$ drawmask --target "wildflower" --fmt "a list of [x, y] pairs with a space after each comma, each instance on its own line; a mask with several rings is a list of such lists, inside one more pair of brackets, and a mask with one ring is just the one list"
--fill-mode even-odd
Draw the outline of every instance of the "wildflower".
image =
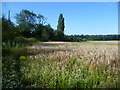
[[114, 77], [110, 76], [111, 79]]
[[27, 57], [23, 56], [20, 56], [19, 59], [21, 60], [23, 60]]
[[96, 67], [96, 64], [92, 64], [92, 67]]
[[102, 74], [102, 72], [98, 72], [98, 74]]
[[118, 73], [115, 74], [118, 75]]
[[78, 70], [79, 71], [81, 71], [80, 67]]

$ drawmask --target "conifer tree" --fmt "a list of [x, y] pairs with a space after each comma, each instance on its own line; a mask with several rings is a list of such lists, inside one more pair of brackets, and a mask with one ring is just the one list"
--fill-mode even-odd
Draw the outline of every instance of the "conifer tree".
[[57, 35], [57, 40], [63, 40], [64, 38], [64, 27], [65, 29], [64, 22], [64, 18], [62, 14], [60, 14], [58, 20], [58, 24], [56, 33]]

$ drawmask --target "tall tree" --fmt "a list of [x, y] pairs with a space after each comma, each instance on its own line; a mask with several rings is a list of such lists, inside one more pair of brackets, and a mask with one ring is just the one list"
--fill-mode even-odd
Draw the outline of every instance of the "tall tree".
[[2, 17], [1, 21], [2, 19], [2, 40], [3, 42], [10, 41], [10, 40], [13, 41], [17, 35], [16, 28], [13, 23], [9, 20], [8, 20], [4, 17]]
[[49, 40], [53, 40], [54, 36], [54, 30], [51, 26], [50, 24], [49, 24], [45, 26], [49, 35]]
[[28, 10], [23, 10], [19, 13], [15, 15], [17, 16], [15, 17], [18, 24], [19, 24], [19, 28], [22, 35], [26, 37], [30, 37], [32, 29], [33, 31], [36, 23], [36, 14], [32, 12], [31, 12]]
[[57, 40], [63, 40], [64, 38], [64, 29], [65, 27], [64, 22], [64, 18], [62, 14], [60, 14], [58, 20], [58, 24], [56, 33], [57, 37]]
[[37, 20], [38, 18], [38, 23], [43, 25], [44, 24], [46, 23], [46, 19], [43, 15], [39, 14], [38, 13]]
[[36, 27], [34, 31], [34, 34], [35, 38], [39, 39], [40, 41], [42, 38], [42, 31], [44, 30], [44, 26], [42, 24], [38, 24], [37, 26], [36, 24]]

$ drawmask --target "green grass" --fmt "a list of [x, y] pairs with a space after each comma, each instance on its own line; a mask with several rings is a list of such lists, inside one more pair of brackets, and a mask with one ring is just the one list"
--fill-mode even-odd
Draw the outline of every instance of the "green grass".
[[21, 75], [20, 69], [21, 65], [20, 62], [19, 57], [24, 55], [24, 56], [28, 55], [25, 53], [27, 53], [25, 48], [21, 48], [17, 49], [18, 48], [12, 48], [9, 54], [6, 55], [2, 57], [2, 77], [3, 75], [2, 80], [2, 84], [3, 88], [16, 88], [23, 87], [23, 84], [22, 84], [20, 79]]
[[64, 63], [65, 64], [61, 66], [59, 61], [47, 60], [37, 59], [33, 59], [27, 58], [29, 59], [21, 62], [24, 62], [24, 66], [23, 63], [21, 67], [22, 74], [22, 78], [21, 78], [24, 85], [31, 87], [52, 88], [114, 88], [118, 87], [117, 81], [118, 77], [118, 75], [116, 75], [116, 73], [107, 68], [105, 65], [99, 66], [96, 68], [95, 69], [92, 65], [88, 66], [81, 60], [81, 62], [78, 62], [75, 57], [72, 57], [68, 62]]
[[2, 77], [3, 75], [2, 80], [2, 85], [3, 87], [1, 88], [16, 88], [23, 87], [23, 85], [20, 80], [20, 78], [19, 78], [21, 74], [20, 69], [20, 62], [19, 57], [22, 56], [26, 56], [28, 55], [27, 50], [25, 46], [29, 45], [31, 45], [27, 43], [27, 44], [26, 43], [11, 41], [7, 41], [9, 42], [3, 42], [2, 45]]
[[[22, 43], [19, 45], [15, 44], [12, 44], [12, 47], [8, 42], [6, 45], [6, 42], [3, 46], [4, 55], [2, 59], [3, 65], [2, 63], [3, 79], [2, 77], [3, 84], [3, 88], [46, 88], [120, 88], [120, 87], [118, 84], [118, 79], [119, 73], [113, 71], [108, 67], [104, 64], [95, 67], [92, 65], [87, 65], [84, 61], [84, 59], [77, 60], [77, 57], [75, 56], [71, 58], [67, 61], [61, 64], [62, 61], [58, 60], [59, 59], [39, 58], [37, 59], [33, 57], [34, 58], [30, 58], [26, 48], [25, 49], [24, 44], [22, 47]], [[93, 41], [92, 43], [90, 42], [82, 42], [83, 45], [84, 44], [93, 44]], [[20, 59], [21, 55], [25, 57], [25, 59]], [[75, 44], [81, 44], [81, 43], [72, 43]], [[97, 44], [99, 43], [94, 43]]]

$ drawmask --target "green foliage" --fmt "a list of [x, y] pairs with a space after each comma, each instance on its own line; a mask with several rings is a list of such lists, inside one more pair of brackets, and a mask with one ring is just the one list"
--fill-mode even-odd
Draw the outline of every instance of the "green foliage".
[[43, 26], [42, 24], [38, 24], [34, 32], [33, 31], [34, 35], [34, 38], [35, 36], [38, 40], [43, 41], [53, 40], [54, 38], [54, 31], [51, 27], [50, 24]]
[[39, 24], [43, 24], [42, 25], [46, 23], [46, 19], [43, 15], [39, 14], [38, 15], [37, 17]]
[[45, 25], [44, 25], [46, 21], [45, 22], [46, 18], [42, 15], [38, 13], [38, 16], [34, 13], [27, 10], [22, 10], [20, 13], [16, 14], [16, 18], [17, 22], [20, 25], [16, 26], [11, 22], [12, 21], [5, 19], [3, 16], [2, 21], [2, 57], [2, 69], [3, 76], [2, 78], [3, 88], [15, 88], [24, 87], [45, 88], [43, 87], [52, 88], [92, 88], [117, 87], [116, 81], [118, 77], [114, 74], [115, 73], [109, 70], [111, 69], [105, 69], [107, 68], [104, 64], [101, 69], [100, 65], [96, 68], [95, 68], [91, 66], [87, 66], [82, 60], [78, 63], [77, 58], [73, 57], [62, 65], [60, 65], [60, 61], [58, 59], [52, 60], [48, 58], [43, 59], [41, 58], [38, 59], [34, 58], [33, 59], [26, 57], [30, 55], [30, 53], [28, 53], [27, 48], [24, 46], [29, 46], [38, 41], [38, 40], [43, 41], [50, 41], [48, 40], [55, 41], [53, 40], [62, 41], [68, 41], [77, 42], [89, 40], [119, 40], [118, 35], [69, 35], [64, 35], [64, 27], [65, 29], [64, 22], [64, 18], [62, 14], [59, 15], [57, 30], [55, 32], [54, 29], [49, 25], [51, 24]]
[[10, 43], [3, 43], [2, 52], [2, 85], [3, 87], [1, 88], [18, 88], [23, 87], [23, 85], [21, 81], [20, 80], [20, 74], [21, 76], [20, 68], [21, 64], [20, 66], [19, 57], [22, 56], [26, 56], [28, 55], [27, 50], [25, 47], [20, 47], [13, 45], [15, 44], [11, 45]]
[[100, 41], [104, 41], [115, 40], [119, 40], [120, 38], [119, 37], [120, 35], [113, 34], [109, 35], [85, 35], [81, 34], [83, 35], [73, 35], [75, 36], [83, 39], [95, 41], [94, 40]]
[[23, 56], [26, 58], [28, 54], [29, 55], [25, 46], [27, 46], [37, 41], [35, 40], [37, 39], [31, 38], [27, 39], [29, 38], [19, 37], [17, 37], [13, 40], [7, 40], [3, 42], [2, 43], [2, 82], [3, 88], [19, 88], [24, 87], [24, 86], [21, 81], [20, 76], [21, 78], [21, 73], [20, 69], [21, 65], [20, 57]]
[[45, 26], [49, 36], [48, 40], [49, 39], [50, 40], [54, 40], [55, 36], [54, 34], [54, 30], [51, 26], [50, 24], [49, 24]]
[[12, 56], [6, 56], [2, 58], [2, 88], [18, 88], [22, 86], [21, 82], [19, 82], [18, 73], [16, 71], [16, 61], [14, 57]]
[[38, 15], [38, 16], [34, 13], [27, 10], [23, 10], [19, 13], [15, 15], [17, 16], [15, 17], [17, 21], [17, 22], [19, 25], [17, 27], [19, 31], [20, 35], [24, 36], [22, 37], [26, 37], [28, 38], [33, 37], [41, 41], [44, 41], [53, 40], [54, 36], [53, 38], [54, 34], [53, 36], [54, 33], [53, 30], [50, 25], [51, 24], [46, 25], [42, 25], [45, 24], [46, 20], [46, 19], [43, 15], [39, 14]]
[[15, 26], [11, 21], [6, 19], [3, 16], [2, 21], [2, 29], [3, 27], [2, 34], [2, 40], [5, 42], [9, 40], [9, 41], [11, 40], [13, 41], [16, 37], [17, 36], [21, 36], [29, 38], [35, 38], [41, 41], [65, 41], [78, 42], [90, 40], [102, 40], [100, 41], [104, 40], [106, 41], [107, 40], [119, 40], [119, 37], [120, 35], [82, 35], [84, 34], [80, 35], [64, 35], [64, 29], [65, 27], [64, 23], [64, 19], [63, 14], [60, 14], [58, 20], [57, 30], [55, 30], [49, 25], [51, 24], [43, 25], [46, 23], [46, 19], [43, 15], [39, 14], [37, 15], [34, 13], [28, 10], [23, 10], [19, 13], [17, 13], [15, 17], [18, 24], [18, 26]]
[[35, 29], [35, 31], [33, 31], [34, 37], [38, 39], [41, 39], [42, 37], [42, 33], [44, 26], [42, 24], [38, 24]]
[[70, 36], [66, 35], [64, 37], [64, 41], [75, 42], [81, 42], [88, 41], [85, 39], [81, 39], [83, 38], [73, 35], [68, 35]]
[[14, 40], [17, 35], [18, 35], [17, 32], [16, 28], [12, 22], [8, 20], [3, 17], [2, 20], [2, 41], [5, 42], [9, 40]]
[[16, 37], [15, 40], [16, 43], [18, 44], [18, 43], [22, 45], [20, 46], [32, 45], [32, 43], [36, 43], [38, 41], [34, 38], [27, 38], [20, 36], [21, 37]]
[[58, 20], [58, 24], [56, 32], [57, 40], [64, 40], [64, 27], [65, 29], [64, 22], [64, 18], [62, 14], [60, 14]]
[[26, 37], [30, 37], [32, 29], [33, 31], [36, 23], [36, 14], [27, 10], [23, 10], [19, 13], [15, 15], [17, 16], [15, 17], [17, 21], [18, 25], [19, 24], [18, 28], [19, 28], [21, 34]]
[[[24, 61], [24, 63], [21, 68], [22, 72], [22, 83], [23, 81], [27, 88], [27, 86], [37, 88], [37, 87], [46, 88], [115, 88], [117, 87], [116, 80], [117, 78], [118, 80], [118, 76], [104, 65], [100, 66], [99, 66], [96, 68], [95, 68], [91, 65], [89, 65], [89, 66], [82, 62], [84, 61], [82, 60], [78, 62], [76, 58], [72, 58], [67, 62], [63, 64], [61, 69], [59, 64], [56, 64], [60, 62], [56, 62], [49, 59], [48, 60], [38, 59], [32, 58], [34, 59], [29, 59], [28, 61]], [[37, 68], [36, 66], [37, 64]], [[108, 69], [105, 69], [106, 68]]]

